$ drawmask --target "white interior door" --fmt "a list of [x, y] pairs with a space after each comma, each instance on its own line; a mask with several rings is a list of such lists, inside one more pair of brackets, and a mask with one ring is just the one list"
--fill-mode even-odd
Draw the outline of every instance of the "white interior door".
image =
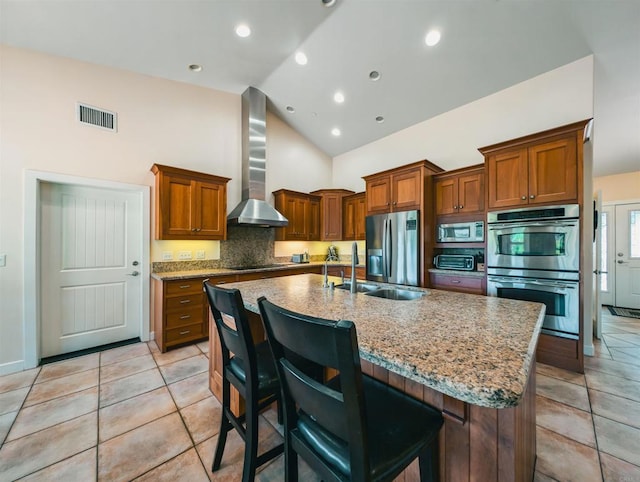
[[616, 280], [615, 305], [621, 307], [640, 309], [640, 202], [630, 204], [620, 204], [615, 207], [616, 228], [615, 243], [615, 260]]
[[594, 318], [593, 334], [597, 339], [601, 339], [602, 331], [602, 286], [601, 282], [602, 278], [602, 235], [603, 231], [602, 226], [602, 193], [599, 189], [594, 195], [594, 220], [596, 228], [595, 230], [593, 248], [594, 260], [593, 301], [593, 314]]
[[97, 346], [140, 336], [142, 292], [142, 277], [139, 276], [143, 233], [141, 200], [139, 195], [133, 192], [53, 183], [41, 183], [40, 234], [41, 284], [41, 356], [46, 357]]

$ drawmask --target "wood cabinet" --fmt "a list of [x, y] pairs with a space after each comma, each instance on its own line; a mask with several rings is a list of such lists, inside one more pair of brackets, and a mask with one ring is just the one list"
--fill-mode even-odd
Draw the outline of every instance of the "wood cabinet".
[[361, 240], [365, 239], [366, 198], [364, 192], [348, 196], [342, 197], [342, 240]]
[[432, 288], [465, 293], [482, 295], [486, 294], [486, 284], [484, 276], [471, 276], [454, 273], [430, 272], [430, 285]]
[[323, 241], [335, 241], [343, 239], [343, 198], [354, 193], [352, 191], [341, 189], [324, 189], [311, 192], [310, 195], [315, 195], [320, 197], [320, 228], [319, 239]]
[[582, 153], [583, 133], [587, 120], [573, 124], [479, 149], [485, 157], [488, 182], [488, 208], [493, 209], [537, 205], [560, 204], [569, 202], [580, 203], [582, 199]]
[[485, 196], [484, 181], [485, 177], [484, 166], [474, 166], [472, 167], [451, 171], [435, 177], [434, 182], [436, 216], [477, 214], [484, 218], [485, 202]]
[[208, 337], [207, 314], [208, 307], [202, 287], [204, 278], [188, 278], [190, 279], [163, 281], [153, 279], [154, 291], [154, 336], [159, 349], [164, 352], [171, 347], [203, 340]]
[[320, 240], [320, 197], [304, 193], [282, 189], [274, 192], [275, 204], [275, 208], [283, 214], [288, 219], [289, 223], [287, 227], [276, 228], [276, 240], [281, 241], [296, 241]]
[[226, 184], [231, 179], [162, 165], [154, 164], [151, 169], [155, 176], [155, 235], [156, 239], [166, 240], [187, 239], [220, 240], [226, 239]]
[[[341, 277], [343, 274], [346, 280], [350, 279], [352, 270], [351, 266], [346, 265], [344, 266], [337, 266], [333, 265], [328, 267], [327, 271], [329, 276], [336, 276]], [[366, 271], [365, 267], [361, 266], [356, 266], [356, 278], [360, 280], [366, 280]]]
[[421, 166], [410, 165], [413, 167], [404, 167], [365, 177], [366, 185], [366, 198], [367, 214], [375, 214], [420, 209], [424, 199], [424, 174]]

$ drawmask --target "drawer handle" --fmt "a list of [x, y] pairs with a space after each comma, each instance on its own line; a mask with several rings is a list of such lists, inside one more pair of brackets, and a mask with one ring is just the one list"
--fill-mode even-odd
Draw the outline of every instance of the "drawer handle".
[[190, 333], [190, 330], [185, 330], [187, 331], [182, 331], [178, 333], [181, 335], [185, 335]]
[[462, 281], [458, 280], [451, 280], [451, 283], [454, 284], [458, 284]]
[[186, 304], [191, 302], [191, 300], [189, 299], [185, 300], [181, 300], [180, 303], [182, 304]]
[[190, 285], [180, 285], [180, 287], [178, 288], [183, 289], [189, 288], [192, 286]]
[[184, 315], [179, 318], [182, 320], [191, 318], [191, 315]]

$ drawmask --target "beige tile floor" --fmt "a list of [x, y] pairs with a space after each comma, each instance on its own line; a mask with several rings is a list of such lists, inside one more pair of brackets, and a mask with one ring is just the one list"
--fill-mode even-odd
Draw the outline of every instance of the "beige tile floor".
[[[221, 470], [213, 474], [210, 470], [220, 416], [220, 405], [207, 388], [208, 346], [204, 343], [161, 354], [152, 342], [131, 345], [73, 359], [10, 375], [0, 377], [0, 482], [15, 480], [114, 481], [126, 480], [175, 481], [240, 480], [244, 443], [234, 432], [229, 436]], [[640, 320], [612, 316], [604, 313], [604, 339], [597, 343], [597, 357], [586, 357], [584, 376], [538, 363], [537, 414], [537, 452], [536, 481], [640, 481]], [[262, 449], [282, 441], [273, 412], [269, 411], [261, 419], [260, 436]], [[259, 470], [256, 479], [262, 481], [283, 481], [283, 461], [281, 457]], [[305, 466], [300, 480], [319, 480]]]

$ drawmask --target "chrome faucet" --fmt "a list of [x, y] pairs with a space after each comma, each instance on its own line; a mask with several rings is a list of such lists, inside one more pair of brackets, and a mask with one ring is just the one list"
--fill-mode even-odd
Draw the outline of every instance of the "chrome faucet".
[[324, 264], [324, 269], [323, 274], [324, 272], [324, 278], [322, 287], [325, 288], [329, 287], [328, 278], [328, 264], [326, 260]]
[[358, 264], [358, 251], [357, 242], [354, 241], [352, 245], [351, 279], [350, 290], [351, 293], [357, 293], [356, 269], [356, 265]]

